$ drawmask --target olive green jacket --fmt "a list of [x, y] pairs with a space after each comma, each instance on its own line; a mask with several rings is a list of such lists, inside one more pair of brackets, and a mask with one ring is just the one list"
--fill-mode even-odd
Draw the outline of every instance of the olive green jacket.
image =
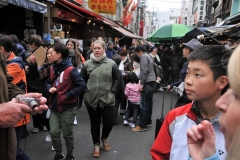
[[[109, 106], [114, 106], [115, 104], [115, 93], [116, 93], [118, 89], [120, 76], [119, 77], [118, 67], [115, 62], [110, 59], [106, 58], [104, 58], [101, 62], [97, 63], [94, 60], [90, 59], [85, 62], [83, 67], [81, 71], [81, 74], [84, 80], [86, 81], [87, 85], [87, 90], [84, 95], [84, 101], [86, 106], [90, 107], [91, 106], [96, 110], [98, 103], [100, 107]], [[99, 66], [94, 69], [95, 65], [96, 67], [98, 64]]]
[[[23, 94], [23, 91], [16, 86], [11, 83], [13, 79], [10, 75], [7, 74], [6, 67], [6, 58], [0, 50], [0, 104], [7, 102], [19, 94]], [[14, 126], [9, 128], [2, 128], [2, 126], [0, 126], [0, 160], [15, 160], [16, 158], [16, 151], [17, 147], [16, 142], [16, 134]]]

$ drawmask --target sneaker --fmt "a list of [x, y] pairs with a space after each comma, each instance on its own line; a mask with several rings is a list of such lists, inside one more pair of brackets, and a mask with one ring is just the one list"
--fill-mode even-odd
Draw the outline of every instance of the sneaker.
[[94, 146], [93, 157], [97, 157], [96, 158], [100, 157], [100, 148], [99, 144], [95, 144]]
[[77, 120], [76, 115], [73, 123], [75, 125], [77, 125]]
[[48, 130], [46, 126], [43, 126], [43, 131], [48, 131]]
[[51, 142], [52, 140], [51, 135], [49, 133], [45, 139], [46, 142]]
[[39, 132], [39, 128], [34, 128], [32, 131], [32, 133], [38, 133]]
[[123, 123], [125, 126], [129, 125], [129, 122], [126, 120], [124, 120]]
[[136, 127], [131, 130], [135, 132], [142, 132], [148, 130], [146, 128], [142, 128], [139, 126]]
[[54, 158], [54, 160], [62, 160], [66, 157], [62, 154], [56, 154]]
[[128, 124], [131, 126], [129, 127], [135, 128], [135, 124], [133, 123]]
[[150, 127], [153, 125], [150, 123], [145, 126]]
[[109, 144], [107, 139], [101, 138], [101, 140], [103, 144], [103, 148], [105, 151], [109, 151], [110, 149], [110, 144]]
[[72, 154], [68, 154], [67, 153], [66, 158], [65, 160], [74, 160], [75, 158], [76, 157]]
[[123, 116], [123, 119], [125, 119], [125, 116]]
[[126, 111], [125, 110], [121, 110], [120, 113], [120, 115], [124, 115]]
[[54, 147], [52, 145], [51, 150], [51, 151], [55, 151]]

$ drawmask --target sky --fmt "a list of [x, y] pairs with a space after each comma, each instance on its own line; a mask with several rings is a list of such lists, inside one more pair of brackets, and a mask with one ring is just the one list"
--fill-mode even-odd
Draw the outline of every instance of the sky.
[[168, 11], [170, 7], [171, 8], [176, 8], [180, 9], [181, 8], [181, 4], [182, 0], [148, 0], [148, 9], [149, 11], [153, 11], [153, 7], [154, 7], [154, 11]]

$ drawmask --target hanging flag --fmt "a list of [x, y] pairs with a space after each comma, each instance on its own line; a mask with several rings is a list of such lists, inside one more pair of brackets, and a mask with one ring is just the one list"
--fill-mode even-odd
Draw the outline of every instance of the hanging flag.
[[96, 13], [101, 14], [101, 13], [104, 14], [110, 14], [115, 15], [116, 13], [116, 0], [88, 0], [88, 7]]
[[121, 25], [126, 26], [131, 23], [132, 15], [132, 14], [137, 7], [138, 3], [138, 0], [128, 0], [126, 5], [123, 11], [122, 18], [121, 17], [122, 23], [123, 24]]

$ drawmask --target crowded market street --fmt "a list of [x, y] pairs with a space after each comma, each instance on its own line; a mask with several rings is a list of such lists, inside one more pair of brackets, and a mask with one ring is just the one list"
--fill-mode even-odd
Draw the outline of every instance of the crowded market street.
[[[109, 140], [111, 147], [107, 154], [102, 148], [102, 143], [101, 146], [101, 157], [97, 158], [100, 160], [151, 160], [150, 149], [154, 141], [155, 130], [155, 126], [156, 118], [160, 115], [162, 103], [163, 92], [158, 91], [158, 92], [154, 94], [153, 101], [153, 110], [152, 121], [153, 119], [152, 127], [148, 127], [147, 131], [143, 132], [133, 132], [130, 126], [123, 126], [123, 118], [118, 113], [118, 120], [119, 124], [114, 126], [110, 135]], [[90, 126], [89, 117], [85, 106], [83, 106], [81, 111], [77, 111], [77, 118], [78, 124], [74, 128], [74, 138], [75, 146], [74, 153], [77, 160], [91, 160], [95, 159], [92, 155], [93, 146], [90, 131]], [[45, 142], [45, 137], [47, 136], [47, 132], [41, 131], [37, 133], [32, 133], [31, 131], [33, 128], [32, 123], [28, 124], [29, 135], [26, 139], [26, 142], [24, 139], [20, 142], [23, 149], [26, 144], [25, 151], [29, 156], [33, 160], [49, 160], [54, 158], [55, 152], [51, 150], [52, 142]], [[164, 109], [164, 115], [169, 110], [172, 98], [170, 92], [165, 92], [165, 98], [164, 102], [166, 107]], [[66, 153], [66, 149], [64, 148], [63, 152]], [[62, 138], [62, 144], [64, 141]]]

